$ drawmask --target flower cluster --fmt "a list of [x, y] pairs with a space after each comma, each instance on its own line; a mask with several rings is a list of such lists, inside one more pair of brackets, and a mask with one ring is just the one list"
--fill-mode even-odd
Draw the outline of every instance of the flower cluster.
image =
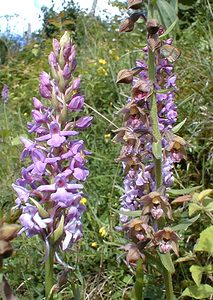
[[21, 136], [21, 141], [24, 147], [21, 157], [21, 161], [28, 157], [29, 166], [22, 168], [22, 175], [13, 186], [18, 196], [16, 200], [17, 207], [21, 209], [20, 221], [22, 225], [21, 232], [25, 232], [28, 237], [38, 234], [48, 243], [57, 241], [61, 246], [64, 251], [78, 240], [82, 235], [82, 231], [81, 216], [85, 209], [83, 198], [83, 183], [86, 179], [89, 173], [86, 167], [86, 156], [90, 154], [85, 148], [84, 141], [78, 138], [79, 132], [89, 127], [92, 121], [92, 117], [88, 116], [77, 117], [77, 113], [83, 110], [85, 98], [80, 92], [80, 77], [74, 78], [73, 74], [76, 68], [76, 50], [67, 32], [62, 37], [60, 41], [53, 39], [53, 51], [49, 56], [49, 63], [51, 68], [52, 78], [47, 72], [42, 72], [39, 79], [39, 89], [42, 101], [34, 97], [33, 99], [32, 122], [28, 123], [28, 131], [35, 135], [34, 141]]
[[9, 99], [9, 87], [8, 86], [4, 84], [1, 94], [2, 100], [5, 105], [8, 101]]
[[[144, 60], [137, 60], [134, 68], [130, 70], [126, 69], [119, 71], [117, 79], [117, 83], [124, 83], [131, 84], [131, 95], [126, 104], [120, 111], [123, 116], [123, 126], [118, 130], [114, 140], [123, 144], [122, 149], [118, 159], [122, 164], [124, 172], [124, 193], [121, 199], [120, 221], [123, 224], [122, 229], [126, 232], [128, 237], [141, 249], [145, 247], [159, 246], [159, 250], [164, 253], [169, 252], [172, 248], [177, 254], [177, 235], [166, 228], [160, 231], [158, 227], [158, 221], [161, 217], [165, 218], [172, 219], [172, 213], [168, 198], [166, 194], [166, 188], [172, 186], [174, 179], [173, 173], [174, 163], [179, 162], [185, 155], [185, 141], [180, 137], [175, 135], [172, 131], [173, 126], [176, 122], [177, 118], [177, 110], [174, 102], [176, 87], [176, 77], [173, 70], [174, 66], [173, 64], [180, 54], [178, 49], [172, 46], [172, 39], [161, 41], [160, 38], [164, 31], [162, 27], [158, 25], [156, 20], [149, 20], [147, 23], [148, 39], [148, 45], [142, 49]], [[151, 103], [153, 95], [156, 97], [157, 109], [157, 124], [161, 136], [162, 158], [162, 186], [157, 186], [155, 170], [155, 150], [153, 147], [156, 141], [153, 132], [153, 120], [151, 114]], [[149, 77], [148, 54], [149, 50], [154, 53], [155, 65], [155, 82], [151, 81]], [[131, 213], [137, 210], [141, 210], [141, 218], [135, 219], [130, 217]], [[136, 4], [143, 1], [129, 1], [133, 9]], [[126, 31], [121, 25], [120, 32], [129, 31], [129, 27]]]

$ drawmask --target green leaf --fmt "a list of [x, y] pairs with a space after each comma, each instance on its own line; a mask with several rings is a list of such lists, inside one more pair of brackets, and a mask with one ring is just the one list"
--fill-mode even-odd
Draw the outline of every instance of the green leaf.
[[198, 197], [198, 201], [201, 201], [206, 197], [213, 193], [213, 189], [205, 189], [207, 190], [203, 190], [203, 191], [199, 193]]
[[203, 209], [201, 205], [194, 203], [190, 203], [189, 206], [189, 216], [191, 217], [194, 213], [202, 211]]
[[125, 276], [124, 277], [122, 280], [122, 282], [126, 283], [127, 284], [131, 284], [133, 281], [133, 277], [129, 274], [128, 274]]
[[154, 155], [156, 159], [161, 159], [162, 154], [162, 150], [161, 141], [157, 141], [159, 142], [153, 142], [152, 146], [152, 150]]
[[120, 214], [131, 217], [140, 217], [142, 213], [142, 210], [132, 211], [123, 211], [112, 209], [114, 211], [119, 214]]
[[210, 202], [208, 202], [205, 206], [204, 204], [204, 209], [205, 211], [209, 211], [209, 212], [213, 211], [213, 201]]
[[177, 17], [176, 14], [175, 8], [165, 0], [158, 0], [156, 3], [156, 8], [157, 8], [155, 12], [155, 18], [163, 25], [167, 28], [169, 28], [171, 24], [173, 24]]
[[164, 39], [173, 29], [176, 25], [178, 21], [178, 18], [175, 19], [175, 20], [168, 28], [163, 34], [159, 36], [160, 39]]
[[179, 263], [191, 261], [195, 261], [197, 259], [196, 255], [190, 252], [188, 255], [178, 258], [175, 262], [175, 263]]
[[200, 238], [194, 249], [194, 251], [203, 251], [207, 252], [212, 255], [213, 253], [213, 225], [203, 230], [200, 234]]
[[175, 9], [176, 15], [178, 12], [178, 0], [170, 0], [170, 5]]
[[165, 94], [169, 92], [170, 91], [174, 91], [174, 88], [170, 88], [168, 89], [162, 89], [156, 90], [156, 94]]
[[184, 290], [181, 296], [182, 297], [188, 296], [191, 297], [195, 299], [200, 299], [209, 298], [213, 293], [213, 287], [207, 284], [203, 284], [199, 285], [199, 287], [195, 285], [189, 287]]
[[48, 218], [49, 216], [48, 212], [43, 208], [41, 204], [34, 199], [30, 197], [29, 199], [30, 199], [37, 208], [40, 216], [43, 218]]
[[199, 286], [201, 282], [203, 272], [204, 273], [211, 274], [213, 271], [213, 265], [201, 266], [197, 265], [193, 265], [190, 267], [190, 271], [192, 275], [192, 277], [195, 282], [197, 286]]
[[81, 295], [79, 287], [77, 284], [71, 283], [71, 287], [73, 294], [73, 299], [76, 300], [81, 300]]
[[171, 255], [170, 253], [163, 254], [159, 252], [158, 253], [158, 254], [162, 263], [166, 270], [172, 274], [176, 272], [175, 271], [174, 265], [172, 260]]
[[182, 127], [185, 123], [187, 119], [185, 118], [184, 120], [175, 126], [173, 127], [172, 131], [173, 133], [177, 133]]
[[200, 215], [197, 215], [193, 218], [189, 219], [185, 219], [181, 221], [182, 222], [177, 225], [175, 226], [172, 226], [172, 230], [176, 231], [180, 231], [185, 230], [195, 222], [199, 219]]
[[136, 272], [136, 279], [134, 287], [135, 295], [136, 300], [139, 300], [143, 299], [143, 288], [144, 276], [142, 264], [142, 259], [139, 259], [137, 263]]
[[192, 275], [192, 277], [195, 282], [197, 286], [199, 286], [201, 282], [203, 271], [203, 270], [202, 266], [194, 265], [193, 265], [190, 267], [190, 271]]
[[192, 187], [183, 189], [169, 189], [167, 190], [168, 194], [176, 196], [188, 194], [193, 192], [203, 187], [201, 186], [194, 186], [196, 187]]
[[64, 228], [64, 215], [62, 215], [58, 226], [53, 233], [53, 237], [52, 235], [53, 241], [54, 243], [62, 236]]

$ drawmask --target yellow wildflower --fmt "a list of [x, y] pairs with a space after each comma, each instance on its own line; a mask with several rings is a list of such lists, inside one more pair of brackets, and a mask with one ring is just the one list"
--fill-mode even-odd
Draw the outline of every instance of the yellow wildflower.
[[106, 60], [102, 59], [99, 59], [99, 63], [104, 65], [107, 64]]
[[111, 136], [110, 132], [109, 134], [106, 134], [103, 136], [107, 139], [109, 139]]
[[97, 248], [97, 242], [92, 242], [91, 245], [91, 247], [96, 248]]
[[117, 61], [121, 58], [119, 56], [115, 54], [115, 55], [112, 56], [115, 61]]
[[99, 234], [103, 237], [105, 237], [107, 234], [106, 228], [105, 227], [101, 227], [99, 230]]
[[80, 201], [81, 204], [84, 205], [87, 203], [87, 199], [83, 197], [82, 197]]
[[117, 61], [121, 58], [117, 55], [116, 49], [114, 48], [112, 49], [111, 50], [110, 48], [109, 53], [113, 60]]
[[108, 73], [106, 69], [102, 67], [99, 67], [97, 70], [100, 76], [101, 75], [102, 75], [106, 76]]
[[107, 134], [105, 134], [104, 137], [106, 142], [110, 142], [109, 141], [111, 137], [111, 134], [109, 133]]

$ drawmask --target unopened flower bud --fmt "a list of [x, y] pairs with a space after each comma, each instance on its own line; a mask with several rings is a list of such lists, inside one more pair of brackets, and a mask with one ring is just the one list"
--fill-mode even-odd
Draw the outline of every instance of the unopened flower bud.
[[68, 105], [68, 109], [71, 110], [77, 111], [81, 109], [83, 107], [84, 103], [84, 96], [76, 95], [74, 95], [71, 100], [69, 104]]
[[39, 100], [35, 97], [33, 97], [33, 101], [32, 99], [33, 103], [33, 104], [35, 108], [36, 109], [42, 109], [44, 107], [42, 103], [39, 101], [41, 100]]
[[134, 28], [134, 22], [135, 21], [131, 20], [131, 18], [129, 18], [125, 19], [120, 25], [119, 30], [120, 33], [128, 32], [131, 32]]
[[143, 0], [128, 0], [128, 9], [137, 9], [141, 8], [141, 7]]
[[131, 83], [133, 79], [133, 73], [132, 71], [127, 69], [122, 69], [124, 70], [119, 71], [119, 74], [118, 72], [116, 83]]
[[157, 33], [159, 29], [159, 25], [156, 19], [150, 19], [149, 21], [148, 19], [146, 26], [147, 26], [147, 30], [149, 35], [152, 35]]
[[62, 36], [60, 40], [60, 44], [61, 48], [64, 48], [66, 44], [70, 43], [70, 36], [68, 32], [66, 31], [63, 36]]
[[80, 84], [81, 78], [79, 77], [73, 81], [71, 87], [72, 90], [78, 90], [80, 86]]
[[58, 57], [61, 47], [59, 41], [57, 39], [53, 39], [53, 43], [52, 44], [54, 53], [56, 56], [57, 57]]
[[56, 56], [54, 52], [51, 52], [48, 57], [48, 59], [50, 66], [54, 67], [55, 69], [57, 65], [57, 60]]
[[84, 116], [86, 117], [82, 117], [77, 120], [75, 124], [76, 127], [80, 129], [85, 129], [89, 127], [91, 125], [93, 117], [89, 116]]
[[71, 75], [71, 69], [69, 64], [67, 62], [63, 70], [63, 77], [65, 80], [69, 80]]
[[50, 99], [51, 97], [52, 88], [49, 75], [45, 72], [43, 72], [40, 74], [39, 81], [40, 79], [39, 89], [41, 96], [47, 99]]

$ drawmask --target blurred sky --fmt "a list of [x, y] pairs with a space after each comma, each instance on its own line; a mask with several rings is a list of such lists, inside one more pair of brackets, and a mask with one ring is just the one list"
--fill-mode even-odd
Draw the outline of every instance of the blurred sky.
[[[41, 14], [41, 7], [43, 6], [52, 7], [52, 0], [0, 0], [0, 33], [4, 33], [7, 29], [8, 24], [11, 33], [23, 35], [24, 32], [28, 30], [28, 23], [30, 23], [32, 32], [37, 30], [41, 27], [42, 21], [39, 17], [39, 14]], [[118, 14], [118, 9], [108, 4], [109, 0], [98, 0], [97, 6], [96, 15], [103, 15], [103, 10], [106, 10], [107, 15], [111, 16], [117, 14]], [[92, 0], [74, 0], [74, 2], [78, 2], [81, 8], [90, 10], [92, 6]], [[62, 7], [63, 0], [54, 0], [56, 12]], [[6, 19], [5, 16], [9, 16]]]

